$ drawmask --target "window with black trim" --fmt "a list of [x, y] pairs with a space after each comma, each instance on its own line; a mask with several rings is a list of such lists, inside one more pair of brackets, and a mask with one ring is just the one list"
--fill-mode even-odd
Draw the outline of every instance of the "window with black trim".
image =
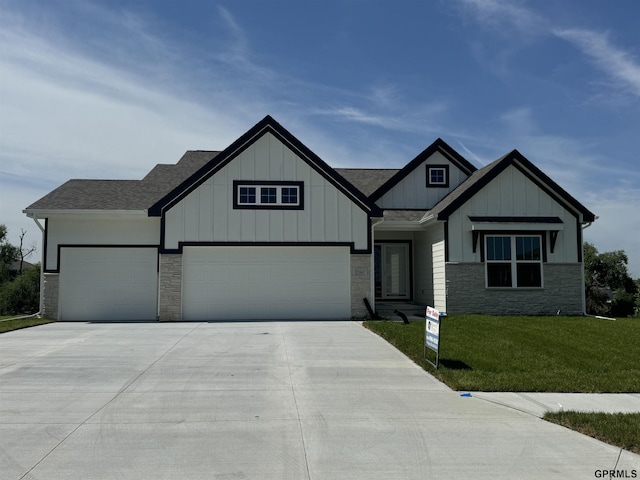
[[449, 165], [426, 165], [427, 173], [427, 181], [426, 183], [427, 187], [443, 187], [447, 188], [449, 185]]
[[540, 235], [486, 235], [485, 241], [486, 287], [505, 287], [509, 288], [542, 287], [542, 239]]
[[233, 181], [233, 201], [234, 209], [303, 209], [303, 182], [287, 181], [283, 182], [271, 181]]

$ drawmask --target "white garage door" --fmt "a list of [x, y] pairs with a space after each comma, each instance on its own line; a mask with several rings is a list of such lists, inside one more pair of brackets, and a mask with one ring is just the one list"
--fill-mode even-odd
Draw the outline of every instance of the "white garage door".
[[157, 313], [157, 250], [149, 248], [62, 248], [60, 259], [59, 313], [61, 320], [71, 321], [130, 320], [155, 320]]
[[185, 247], [183, 259], [183, 316], [185, 320], [251, 320], [306, 319], [346, 319], [350, 317], [350, 260], [348, 247]]

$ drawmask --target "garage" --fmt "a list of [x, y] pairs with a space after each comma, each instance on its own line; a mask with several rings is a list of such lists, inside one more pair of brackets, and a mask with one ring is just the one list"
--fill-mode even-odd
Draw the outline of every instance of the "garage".
[[185, 247], [183, 253], [183, 319], [203, 321], [212, 320], [275, 320], [298, 319], [346, 319], [350, 317], [350, 252], [348, 247], [290, 247], [282, 246], [260, 247]]
[[157, 320], [157, 250], [153, 248], [118, 247], [106, 248], [74, 248], [66, 247], [60, 249], [59, 319], [65, 321], [130, 321]]

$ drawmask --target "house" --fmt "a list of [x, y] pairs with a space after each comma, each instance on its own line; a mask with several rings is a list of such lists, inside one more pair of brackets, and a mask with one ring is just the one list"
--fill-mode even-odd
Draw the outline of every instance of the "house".
[[581, 314], [584, 310], [582, 252], [582, 231], [596, 216], [515, 150], [479, 170], [439, 138], [402, 169], [333, 169], [272, 118], [267, 116], [222, 152], [187, 151], [176, 165], [158, 165], [141, 180], [71, 180], [23, 210], [44, 229], [43, 315], [60, 320], [188, 320], [341, 319], [366, 316], [365, 297], [375, 307], [375, 302], [404, 301], [430, 305], [449, 313], [530, 314]]

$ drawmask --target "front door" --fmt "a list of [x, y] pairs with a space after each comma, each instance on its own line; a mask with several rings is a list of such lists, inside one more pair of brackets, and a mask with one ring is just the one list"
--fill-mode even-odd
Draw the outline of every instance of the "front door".
[[408, 243], [386, 243], [376, 244], [374, 249], [375, 263], [375, 290], [376, 298], [383, 299], [410, 299], [410, 244]]

